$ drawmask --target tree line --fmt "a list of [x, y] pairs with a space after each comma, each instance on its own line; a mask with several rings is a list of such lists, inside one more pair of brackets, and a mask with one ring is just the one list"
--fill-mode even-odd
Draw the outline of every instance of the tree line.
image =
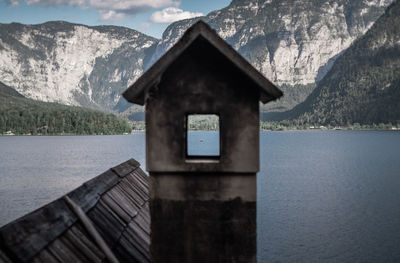
[[18, 98], [6, 96], [0, 96], [0, 134], [12, 133], [18, 135], [52, 135], [75, 134], [79, 135], [100, 134], [119, 134], [131, 132], [131, 126], [128, 121], [113, 114], [79, 107], [62, 105], [55, 103], [48, 103], [40, 102], [24, 98]]

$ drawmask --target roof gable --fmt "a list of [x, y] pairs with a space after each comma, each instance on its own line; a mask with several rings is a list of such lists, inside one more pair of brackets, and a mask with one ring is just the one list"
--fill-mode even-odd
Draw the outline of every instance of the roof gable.
[[123, 93], [124, 98], [133, 103], [144, 105], [149, 92], [151, 88], [160, 82], [163, 74], [172, 63], [189, 47], [199, 38], [203, 38], [223, 55], [235, 66], [250, 78], [256, 85], [259, 89], [260, 93], [260, 101], [264, 103], [275, 100], [283, 95], [282, 91], [281, 91], [258, 71], [245, 59], [220, 37], [217, 34], [211, 27], [204, 22], [200, 20], [187, 30], [180, 40], [172, 47], [148, 70], [132, 85]]

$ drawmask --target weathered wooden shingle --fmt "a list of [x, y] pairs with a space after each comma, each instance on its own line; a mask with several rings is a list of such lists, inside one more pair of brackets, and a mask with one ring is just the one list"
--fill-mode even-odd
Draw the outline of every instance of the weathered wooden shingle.
[[[67, 195], [73, 203], [79, 206], [87, 216], [89, 222], [100, 235], [106, 245], [120, 262], [149, 262], [150, 230], [150, 222], [148, 200], [148, 179], [146, 174], [141, 170], [137, 161], [131, 159], [111, 169], [87, 182]], [[33, 212], [10, 223], [0, 229], [0, 263], [17, 262], [106, 262], [106, 256], [94, 238], [87, 230], [80, 220], [82, 220], [67, 204], [64, 198], [61, 198]]]
[[12, 260], [24, 262], [29, 260], [38, 252], [44, 248], [61, 234], [69, 227], [76, 222], [77, 218], [64, 201], [59, 199], [5, 226], [0, 229], [0, 246]]
[[0, 250], [0, 262], [3, 263], [7, 263], [12, 262], [3, 251]]

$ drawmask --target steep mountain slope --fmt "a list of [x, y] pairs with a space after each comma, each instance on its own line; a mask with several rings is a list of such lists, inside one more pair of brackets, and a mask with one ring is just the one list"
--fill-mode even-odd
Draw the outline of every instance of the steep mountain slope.
[[85, 108], [38, 101], [26, 98], [12, 88], [0, 82], [0, 135], [9, 133], [14, 134], [30, 134], [34, 135], [39, 134], [112, 134], [129, 133], [131, 130], [131, 125], [124, 119], [120, 118], [113, 114]]
[[[201, 19], [207, 22], [225, 39], [267, 77], [278, 85], [285, 84], [311, 84], [323, 77], [329, 69], [337, 55], [351, 44], [355, 39], [363, 34], [385, 10], [392, 0], [361, 0], [357, 1], [339, 0], [334, 1], [330, 0], [234, 0], [228, 7], [211, 13]], [[161, 55], [176, 42], [186, 29], [200, 18], [195, 18], [174, 23], [166, 29], [153, 57], [153, 61]]]
[[290, 118], [299, 123], [312, 123], [338, 125], [344, 125], [351, 123], [371, 124], [376, 123], [400, 122], [400, 1], [396, 1], [362, 38], [356, 41], [341, 57], [337, 59], [329, 73], [321, 81], [318, 86], [306, 101], [292, 110], [280, 116], [280, 119]]
[[0, 78], [6, 84], [14, 87], [22, 94], [27, 97], [39, 100], [57, 102], [72, 105], [88, 106], [105, 110], [111, 110], [117, 103], [123, 90], [130, 84], [143, 72], [143, 68], [147, 62], [147, 52], [151, 51], [151, 46], [157, 43], [155, 39], [128, 28], [108, 26], [91, 27], [63, 22], [50, 22], [39, 25], [0, 24]]
[[[281, 101], [268, 104], [264, 109], [279, 111], [287, 110], [304, 100], [315, 87], [315, 83], [319, 80], [328, 72], [336, 58], [357, 38], [366, 32], [367, 30], [385, 10], [392, 0], [359, 0], [355, 1], [339, 0], [234, 0], [228, 7], [211, 13], [201, 19], [205, 20], [209, 24], [256, 68], [268, 78], [284, 90], [285, 95]], [[158, 44], [152, 59], [153, 62], [158, 58], [180, 38], [187, 28], [200, 18], [195, 18], [176, 22], [169, 26], [164, 33], [162, 39]]]

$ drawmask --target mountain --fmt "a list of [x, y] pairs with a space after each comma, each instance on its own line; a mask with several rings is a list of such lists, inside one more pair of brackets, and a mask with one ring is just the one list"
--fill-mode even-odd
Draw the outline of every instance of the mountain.
[[357, 123], [369, 125], [375, 123], [400, 123], [400, 1], [395, 1], [365, 35], [359, 39], [336, 60], [331, 70], [319, 83], [317, 87], [305, 102], [297, 106], [291, 111], [275, 116], [275, 119], [291, 119], [298, 123], [309, 123], [337, 125], [343, 125]]
[[3, 97], [16, 97], [23, 98], [24, 96], [12, 88], [4, 84], [5, 83], [0, 82], [0, 96]]
[[131, 29], [121, 27], [105, 26], [91, 27], [63, 22], [50, 22], [39, 25], [0, 24], [0, 78], [5, 84], [15, 87], [17, 91], [29, 98], [38, 100], [90, 107], [109, 111], [113, 110], [120, 98], [120, 94], [141, 74], [148, 61], [148, 54], [157, 40]]
[[[34, 99], [71, 105], [76, 105], [117, 112], [142, 118], [142, 108], [127, 109], [130, 105], [119, 95], [179, 39], [187, 28], [200, 18], [177, 21], [170, 25], [165, 31], [160, 41], [128, 28], [109, 26], [92, 27], [64, 22], [50, 22], [38, 25], [0, 24], [0, 78], [6, 84], [13, 87], [24, 96]], [[279, 86], [285, 93], [285, 97], [278, 102], [270, 103], [263, 110], [282, 111], [290, 109], [305, 99], [315, 87], [316, 83], [326, 74], [337, 57], [357, 38], [362, 36], [393, 0], [261, 0], [235, 0], [225, 8], [213, 12], [201, 18], [211, 25], [217, 32], [263, 74]]]
[[228, 7], [211, 13], [204, 17], [185, 20], [173, 23], [166, 29], [161, 40], [157, 45], [152, 61], [157, 59], [180, 38], [187, 28], [199, 19], [202, 19], [211, 25], [217, 32], [222, 37], [249, 61], [252, 65], [273, 82], [282, 88], [285, 94], [282, 101], [268, 104], [266, 108], [271, 110], [280, 111], [287, 109], [304, 100], [315, 87], [315, 83], [320, 80], [329, 70], [337, 58], [356, 39], [365, 33], [393, 0], [360, 0], [354, 1], [340, 0], [235, 0]]
[[114, 134], [129, 133], [131, 130], [130, 124], [124, 119], [122, 119], [113, 114], [100, 111], [73, 106], [68, 106], [55, 103], [42, 102], [26, 98], [12, 88], [0, 82], [0, 134], [30, 134], [34, 135], [39, 134]]

